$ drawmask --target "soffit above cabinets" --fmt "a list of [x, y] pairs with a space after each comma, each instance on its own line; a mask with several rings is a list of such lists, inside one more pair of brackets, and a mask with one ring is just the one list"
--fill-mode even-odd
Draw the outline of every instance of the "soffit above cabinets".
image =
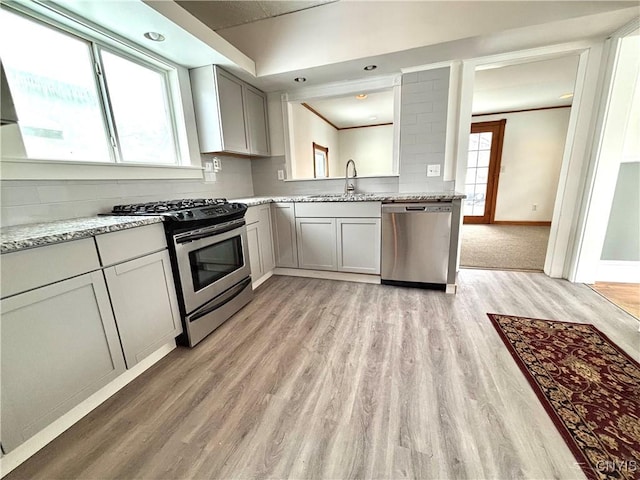
[[191, 0], [177, 0], [176, 2], [210, 28], [215, 31], [278, 16], [312, 8], [338, 0], [315, 0], [299, 1], [295, 0], [287, 1], [274, 0], [266, 1], [213, 1]]

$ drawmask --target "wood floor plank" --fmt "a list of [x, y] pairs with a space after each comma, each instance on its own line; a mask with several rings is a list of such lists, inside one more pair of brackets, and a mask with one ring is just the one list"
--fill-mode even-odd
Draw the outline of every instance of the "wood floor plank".
[[585, 286], [548, 278], [540, 273], [461, 270], [458, 295], [446, 295], [441, 292], [304, 278], [273, 277], [258, 289], [253, 301], [194, 349], [178, 348], [6, 477], [9, 479], [86, 479], [290, 478], [294, 479], [355, 478], [585, 478], [560, 435], [487, 318], [486, 312], [592, 323], [636, 359], [640, 356], [640, 335], [637, 321]]

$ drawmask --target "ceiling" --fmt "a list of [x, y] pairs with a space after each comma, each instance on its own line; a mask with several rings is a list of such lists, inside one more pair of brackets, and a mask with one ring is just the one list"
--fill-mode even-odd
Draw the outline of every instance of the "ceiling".
[[394, 94], [392, 90], [379, 92], [367, 93], [367, 97], [363, 99], [359, 99], [354, 95], [306, 102], [310, 107], [340, 129], [345, 128], [393, 123], [394, 106]]
[[258, 21], [312, 8], [324, 4], [334, 2], [338, 0], [314, 0], [302, 1], [292, 0], [282, 1], [278, 0], [260, 1], [241, 0], [227, 1], [177, 0], [176, 2], [214, 31]]
[[[572, 105], [572, 98], [559, 98], [563, 95], [573, 92], [579, 59], [576, 54], [547, 60], [481, 70], [475, 74], [472, 114], [482, 114], [548, 107], [567, 106]], [[367, 92], [367, 98], [359, 99], [351, 95], [304, 102], [339, 129], [387, 123], [393, 123], [394, 107], [394, 95], [392, 90], [378, 92]]]
[[498, 112], [546, 107], [571, 105], [572, 98], [562, 99], [558, 97], [565, 94], [573, 93], [577, 71], [579, 56], [574, 55], [542, 61], [532, 62], [492, 69], [487, 69], [475, 72], [473, 104], [472, 110], [474, 114]]
[[[552, 2], [524, 1], [334, 1], [318, 0], [286, 2], [134, 0], [121, 0], [115, 9], [112, 2], [66, 0], [53, 0], [59, 5], [138, 44], [142, 47], [188, 68], [216, 63], [264, 91], [295, 91], [303, 86], [292, 81], [297, 77], [306, 77], [305, 87], [349, 80], [361, 80], [373, 76], [397, 75], [405, 69], [458, 59], [462, 60], [587, 39], [603, 39], [639, 14], [638, 1], [556, 1]], [[165, 34], [166, 42], [148, 42], [142, 35], [150, 30]], [[374, 72], [363, 72], [363, 66], [373, 63], [379, 67]], [[39, 3], [21, 0], [31, 8]]]

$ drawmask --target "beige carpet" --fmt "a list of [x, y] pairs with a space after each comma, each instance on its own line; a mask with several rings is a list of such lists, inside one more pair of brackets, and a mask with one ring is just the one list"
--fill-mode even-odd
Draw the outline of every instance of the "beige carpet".
[[462, 230], [461, 267], [467, 267], [522, 270], [543, 270], [546, 253], [550, 227], [544, 226], [479, 225], [464, 224]]

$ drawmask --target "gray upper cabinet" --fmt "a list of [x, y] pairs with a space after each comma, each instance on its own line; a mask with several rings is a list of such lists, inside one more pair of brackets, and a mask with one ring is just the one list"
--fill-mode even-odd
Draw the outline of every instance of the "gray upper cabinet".
[[200, 148], [202, 153], [221, 152], [248, 155], [270, 156], [266, 97], [265, 94], [216, 66], [205, 66], [190, 70], [191, 82]]
[[264, 93], [250, 86], [246, 86], [245, 94], [248, 128], [247, 128], [251, 153], [255, 155], [270, 156], [269, 138], [267, 112], [267, 104], [266, 97]]

